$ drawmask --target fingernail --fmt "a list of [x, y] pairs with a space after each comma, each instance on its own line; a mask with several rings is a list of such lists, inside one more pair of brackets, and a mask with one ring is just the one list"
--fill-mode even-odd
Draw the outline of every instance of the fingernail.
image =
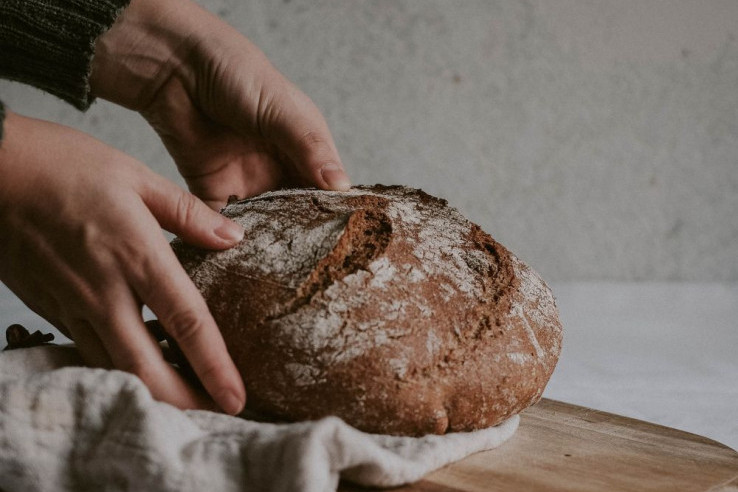
[[239, 398], [232, 392], [228, 392], [222, 399], [221, 405], [223, 410], [228, 414], [232, 415], [236, 415], [240, 413], [243, 409], [245, 405], [245, 401]]
[[222, 239], [232, 243], [237, 243], [241, 241], [244, 237], [245, 232], [242, 226], [231, 220], [226, 220], [222, 225], [215, 229], [215, 234]]
[[321, 169], [321, 174], [324, 180], [331, 188], [342, 191], [346, 191], [350, 189], [351, 183], [348, 177], [342, 168], [338, 164], [331, 162], [323, 165]]

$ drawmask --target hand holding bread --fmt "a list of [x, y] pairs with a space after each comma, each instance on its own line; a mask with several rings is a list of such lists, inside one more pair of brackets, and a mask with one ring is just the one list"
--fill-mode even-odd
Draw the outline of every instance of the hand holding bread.
[[98, 42], [92, 68], [91, 83], [95, 94], [141, 113], [159, 134], [192, 192], [216, 210], [224, 206], [229, 196], [247, 197], [284, 186], [315, 186], [322, 189], [348, 189], [349, 182], [326, 122], [320, 112], [308, 97], [278, 72], [258, 48], [225, 22], [188, 0], [133, 0], [114, 25]]
[[0, 279], [29, 306], [74, 340], [85, 361], [93, 366], [122, 369], [138, 375], [149, 387], [156, 398], [183, 408], [213, 407], [209, 399], [193, 390], [164, 360], [158, 345], [144, 326], [141, 308], [146, 303], [158, 316], [171, 336], [177, 339], [209, 393], [221, 408], [235, 414], [244, 403], [244, 386], [228, 355], [220, 334], [202, 298], [180, 266], [162, 234], [160, 227], [185, 236], [189, 242], [214, 250], [234, 246], [243, 236], [243, 228], [214, 212], [190, 194], [158, 176], [136, 160], [84, 134], [63, 126], [10, 114], [5, 123], [5, 138], [0, 151], [0, 256]]
[[[160, 135], [193, 194], [187, 193], [155, 174], [134, 159], [72, 129], [7, 112], [0, 150], [0, 252], [6, 259], [0, 267], [0, 279], [28, 305], [73, 339], [89, 365], [127, 370], [140, 376], [157, 398], [184, 408], [212, 407], [213, 403], [190, 387], [164, 361], [152, 336], [145, 329], [140, 308], [145, 304], [156, 313], [168, 334], [179, 344], [211, 398], [225, 411], [236, 414], [244, 405], [245, 389], [206, 305], [165, 242], [160, 226], [178, 235], [190, 243], [210, 250], [232, 247], [244, 235], [241, 227], [214, 212], [232, 195], [249, 196], [287, 184], [310, 185], [326, 189], [346, 189], [349, 182], [324, 119], [311, 100], [279, 74], [258, 49], [230, 26], [188, 0], [132, 0], [110, 28], [96, 39], [87, 88], [86, 101], [98, 96], [140, 112]], [[109, 4], [94, 4], [94, 22], [99, 14]]]

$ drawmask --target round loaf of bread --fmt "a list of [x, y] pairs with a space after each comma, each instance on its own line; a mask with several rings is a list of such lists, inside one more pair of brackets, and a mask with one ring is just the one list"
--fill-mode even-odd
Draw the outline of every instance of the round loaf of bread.
[[171, 244], [186, 270], [204, 296], [246, 385], [249, 409], [273, 418], [294, 421], [336, 415], [359, 429], [374, 433], [409, 435], [471, 430], [493, 426], [538, 401], [560, 355], [562, 332], [553, 296], [539, 276], [493, 239], [442, 200], [406, 186], [358, 186], [345, 193], [303, 189], [272, 192], [228, 205], [222, 213], [244, 226], [246, 238], [233, 249], [217, 252], [200, 250], [176, 240]]

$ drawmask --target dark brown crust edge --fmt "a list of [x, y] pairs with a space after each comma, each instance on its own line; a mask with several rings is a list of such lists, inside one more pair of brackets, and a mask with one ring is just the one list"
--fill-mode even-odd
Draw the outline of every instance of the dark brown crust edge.
[[[402, 187], [375, 186], [358, 188], [381, 196], [369, 196], [352, 206], [357, 211], [348, 218], [346, 231], [330, 253], [318, 262], [306, 281], [275, 309], [248, 309], [251, 315], [269, 312], [258, 322], [249, 322], [222, 309], [222, 303], [214, 302], [212, 296], [224, 289], [205, 288], [206, 298], [247, 385], [250, 409], [277, 419], [302, 420], [337, 415], [361, 430], [383, 434], [414, 435], [472, 430], [495, 425], [539, 400], [560, 353], [562, 331], [551, 292], [536, 274], [476, 225], [469, 222], [466, 242], [471, 249], [482, 251], [496, 267], [493, 272], [478, 272], [483, 279], [484, 296], [465, 313], [467, 328], [461, 333], [445, 333], [443, 354], [429, 362], [411, 368], [408, 377], [399, 378], [390, 369], [394, 346], [379, 346], [347, 363], [326, 365], [317, 369], [328, 376], [307, 387], [296, 387], [283, 368], [296, 355], [275, 344], [267, 332], [272, 320], [312, 302], [319, 310], [325, 288], [385, 253], [392, 236], [392, 223], [386, 212], [387, 200], [412, 194], [412, 199], [431, 209], [446, 209], [446, 203], [420, 191]], [[176, 241], [172, 245], [191, 274], [204, 254]], [[261, 196], [253, 200], [311, 200], [319, 210], [321, 192], [316, 191], [314, 196]], [[350, 231], [373, 230], [376, 234], [363, 243]], [[398, 344], [422, 345], [422, 340], [414, 333]], [[256, 296], [255, 304], [264, 303], [269, 297], [280, 298], [275, 291]], [[346, 197], [346, 202], [357, 201], [357, 197]], [[242, 303], [237, 311], [245, 311]]]

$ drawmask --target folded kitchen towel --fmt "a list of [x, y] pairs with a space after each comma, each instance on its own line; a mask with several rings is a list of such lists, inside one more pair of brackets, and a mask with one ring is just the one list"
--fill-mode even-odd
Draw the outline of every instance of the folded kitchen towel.
[[517, 415], [496, 427], [478, 431], [417, 438], [375, 435], [360, 432], [334, 416], [311, 422], [287, 424], [262, 423], [205, 411], [184, 411], [154, 400], [139, 378], [124, 372], [81, 367], [76, 351], [70, 347], [43, 346], [0, 353], [0, 491], [103, 491], [112, 490], [159, 491], [335, 491], [340, 477], [365, 486], [388, 487], [416, 481], [428, 472], [476, 452], [496, 447], [512, 436], [520, 422]]

